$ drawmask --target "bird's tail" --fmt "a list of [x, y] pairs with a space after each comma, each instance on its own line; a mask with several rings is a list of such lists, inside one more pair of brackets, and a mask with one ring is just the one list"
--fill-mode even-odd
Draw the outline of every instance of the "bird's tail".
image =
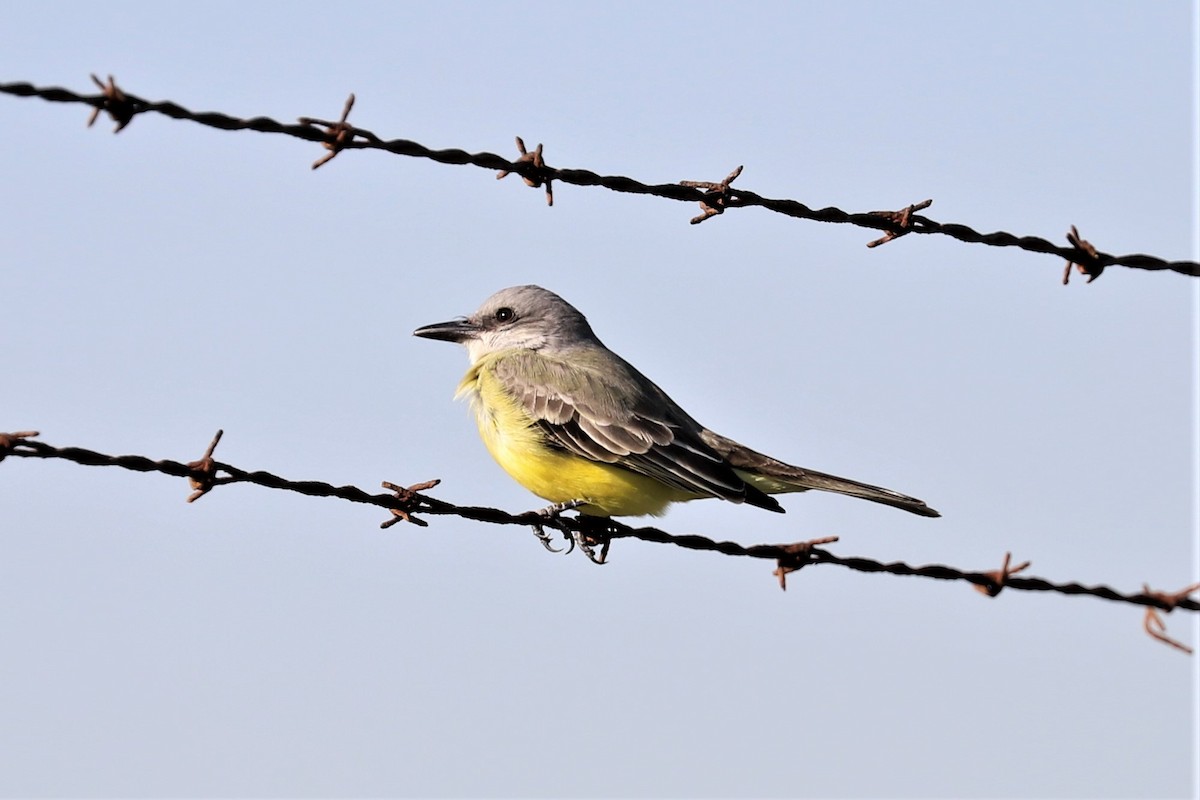
[[726, 459], [745, 480], [767, 494], [807, 491], [813, 489], [843, 494], [894, 507], [926, 517], [940, 517], [939, 513], [921, 500], [888, 489], [787, 464], [750, 449], [734, 441], [706, 429], [701, 433], [704, 441]]

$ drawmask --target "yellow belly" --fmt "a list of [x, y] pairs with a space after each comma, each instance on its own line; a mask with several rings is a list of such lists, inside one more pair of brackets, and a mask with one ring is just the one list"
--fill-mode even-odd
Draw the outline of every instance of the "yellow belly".
[[506, 472], [529, 491], [553, 503], [582, 500], [581, 513], [599, 516], [634, 516], [663, 514], [670, 502], [691, 499], [695, 496], [670, 487], [654, 479], [617, 466], [591, 460], [547, 445], [545, 435], [489, 372], [485, 361], [472, 368], [459, 386], [459, 394], [469, 396], [474, 409], [480, 434], [489, 452]]

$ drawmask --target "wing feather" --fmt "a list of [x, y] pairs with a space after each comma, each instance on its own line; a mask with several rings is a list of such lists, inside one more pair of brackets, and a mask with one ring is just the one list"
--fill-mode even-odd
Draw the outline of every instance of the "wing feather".
[[661, 481], [682, 491], [781, 510], [775, 500], [745, 482], [725, 457], [702, 439], [703, 427], [680, 408], [664, 392], [622, 360], [607, 351], [580, 352], [576, 358], [559, 358], [531, 351], [515, 351], [498, 358], [493, 365], [494, 374], [546, 437], [548, 443], [589, 459], [619, 466]]

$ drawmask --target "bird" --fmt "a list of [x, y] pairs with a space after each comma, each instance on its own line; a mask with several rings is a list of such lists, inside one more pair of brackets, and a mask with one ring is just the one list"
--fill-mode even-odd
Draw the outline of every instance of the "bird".
[[455, 395], [470, 400], [482, 440], [498, 464], [523, 487], [553, 504], [546, 512], [576, 509], [580, 514], [597, 517], [660, 516], [674, 503], [709, 497], [783, 513], [775, 494], [821, 490], [869, 500], [929, 518], [941, 515], [922, 501], [892, 490], [784, 463], [704, 427], [657, 385], [601, 342], [582, 313], [556, 293], [532, 284], [500, 289], [469, 316], [417, 328], [413, 336], [465, 345], [471, 364]]

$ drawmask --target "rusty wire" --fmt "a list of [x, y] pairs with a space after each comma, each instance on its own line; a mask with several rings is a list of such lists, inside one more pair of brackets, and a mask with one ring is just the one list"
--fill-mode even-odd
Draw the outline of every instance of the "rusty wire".
[[1058, 256], [1071, 264], [1086, 265], [1091, 279], [1108, 266], [1121, 266], [1145, 270], [1166, 270], [1189, 276], [1200, 276], [1200, 263], [1193, 261], [1171, 261], [1145, 254], [1115, 255], [1083, 248], [1072, 239], [1066, 247], [1036, 236], [1019, 236], [1002, 231], [983, 233], [961, 224], [939, 222], [913, 212], [928, 204], [918, 204], [897, 212], [852, 213], [833, 207], [815, 209], [795, 200], [767, 198], [750, 191], [719, 184], [704, 184], [718, 188], [703, 188], [699, 182], [647, 184], [625, 176], [603, 176], [589, 170], [553, 168], [525, 155], [515, 163], [491, 152], [469, 153], [460, 149], [435, 150], [406, 139], [385, 140], [364, 129], [347, 126], [344, 115], [340, 123], [329, 123], [302, 117], [299, 124], [285, 124], [264, 116], [243, 119], [216, 112], [194, 112], [171, 101], [151, 102], [119, 89], [110, 77], [109, 85], [98, 82], [104, 93], [84, 96], [60, 87], [38, 87], [26, 82], [0, 83], [0, 93], [23, 97], [37, 97], [50, 102], [85, 104], [112, 113], [121, 130], [135, 114], [151, 112], [224, 130], [250, 130], [287, 135], [321, 144], [332, 152], [313, 166], [317, 167], [342, 150], [373, 149], [450, 164], [472, 165], [486, 169], [520, 174], [530, 186], [545, 184], [548, 203], [552, 198], [549, 185], [552, 180], [579, 186], [600, 186], [614, 191], [651, 195], [678, 201], [700, 203], [705, 213], [691, 220], [694, 224], [732, 207], [758, 206], [791, 217], [821, 222], [849, 224], [885, 232], [885, 236], [870, 243], [872, 247], [908, 233], [946, 235], [963, 242], [1010, 248]]
[[742, 173], [744, 165], [739, 165], [721, 182], [695, 181], [680, 181], [681, 186], [696, 188], [704, 191], [704, 195], [700, 202], [702, 213], [689, 220], [690, 224], [698, 224], [716, 215], [722, 214], [727, 206], [736, 195], [736, 191], [732, 189], [731, 184]]
[[1105, 266], [1099, 259], [1097, 248], [1088, 241], [1083, 239], [1078, 232], [1076, 226], [1072, 225], [1067, 235], [1068, 241], [1083, 255], [1075, 260], [1068, 260], [1065, 267], [1062, 281], [1063, 285], [1068, 285], [1072, 267], [1076, 268], [1079, 272], [1087, 277], [1087, 283], [1091, 283], [1102, 274]]
[[323, 145], [329, 152], [314, 162], [311, 167], [314, 171], [334, 158], [360, 131], [348, 124], [348, 118], [355, 101], [355, 95], [351, 93], [344, 105], [340, 119], [336, 122], [306, 117], [299, 117], [298, 122], [302, 125], [313, 125], [325, 128], [325, 134], [326, 138]]
[[[523, 180], [528, 187], [535, 188], [540, 188], [544, 181], [547, 205], [552, 207], [553, 203], [552, 177], [553, 169], [547, 167], [544, 161], [543, 152], [543, 144], [539, 143], [533, 152], [527, 151], [525, 143], [521, 137], [517, 135], [515, 142], [520, 154], [515, 163], [532, 165], [533, 171], [522, 175]], [[503, 179], [512, 173], [507, 169], [497, 172], [496, 179]]]
[[1200, 612], [1200, 602], [1187, 596], [1196, 586], [1171, 594], [1154, 591], [1146, 585], [1141, 593], [1123, 593], [1104, 585], [1085, 585], [1077, 582], [1057, 583], [1038, 577], [1017, 577], [1015, 573], [1028, 567], [1028, 562], [1010, 569], [1008, 554], [1000, 571], [969, 571], [941, 564], [911, 565], [900, 561], [886, 563], [863, 557], [837, 555], [820, 546], [838, 540], [833, 536], [799, 543], [745, 545], [694, 534], [673, 534], [654, 527], [632, 527], [608, 518], [555, 516], [547, 518], [535, 511], [513, 514], [494, 508], [456, 505], [421, 493], [438, 484], [434, 479], [405, 488], [386, 482], [382, 485], [394, 493], [373, 494], [353, 485], [336, 486], [319, 480], [292, 481], [265, 471], [248, 471], [211, 459], [219, 433], [201, 460], [187, 463], [169, 460], [155, 460], [139, 455], [110, 455], [78, 447], [55, 447], [32, 438], [37, 433], [29, 431], [16, 434], [0, 434], [0, 461], [7, 457], [60, 459], [91, 466], [114, 466], [138, 472], [155, 472], [189, 479], [195, 489], [242, 482], [319, 497], [330, 497], [387, 508], [394, 515], [380, 525], [384, 529], [402, 520], [423, 526], [428, 524], [414, 515], [454, 515], [464, 519], [501, 525], [546, 526], [569, 536], [576, 532], [606, 547], [613, 539], [628, 538], [727, 555], [772, 560], [777, 564], [774, 573], [786, 589], [785, 576], [807, 565], [834, 564], [856, 571], [966, 582], [994, 597], [1003, 589], [1089, 596], [1148, 608], [1145, 627], [1152, 636], [1182, 649], [1187, 649], [1162, 635], [1165, 626], [1155, 610], [1166, 612], [1176, 609]]

